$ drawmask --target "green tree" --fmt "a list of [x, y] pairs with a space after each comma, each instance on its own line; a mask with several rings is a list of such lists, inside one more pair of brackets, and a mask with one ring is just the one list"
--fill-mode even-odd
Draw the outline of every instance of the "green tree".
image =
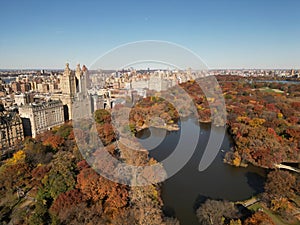
[[55, 156], [51, 163], [51, 169], [48, 173], [43, 179], [42, 182], [44, 186], [45, 191], [49, 193], [52, 198], [55, 199], [59, 194], [67, 191], [68, 190], [74, 189], [76, 182], [76, 165], [74, 159], [74, 158], [71, 153], [67, 152], [58, 152]]
[[94, 116], [96, 122], [100, 124], [109, 123], [111, 122], [111, 116], [109, 112], [107, 110], [103, 109], [99, 109], [95, 111]]

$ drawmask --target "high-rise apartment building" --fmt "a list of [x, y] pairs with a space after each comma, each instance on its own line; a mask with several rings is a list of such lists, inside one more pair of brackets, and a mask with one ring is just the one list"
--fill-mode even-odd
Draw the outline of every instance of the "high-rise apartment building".
[[23, 129], [22, 121], [19, 115], [15, 112], [11, 112], [3, 111], [4, 112], [0, 112], [0, 150], [7, 149], [16, 145], [22, 141], [24, 140], [24, 136]]
[[36, 135], [48, 130], [49, 130], [53, 127], [61, 125], [64, 123], [64, 112], [63, 105], [61, 101], [49, 101], [47, 102], [41, 102], [43, 103], [25, 105], [19, 108], [19, 112], [23, 122], [25, 136], [29, 136], [36, 137]]
[[[88, 82], [87, 80], [88, 72], [86, 67], [84, 66], [80, 69], [80, 64], [78, 64], [75, 72], [70, 69], [68, 63], [67, 63], [63, 74], [60, 79], [60, 87], [61, 93], [53, 94], [51, 99], [61, 100], [64, 106], [65, 120], [70, 120], [73, 118], [73, 114], [76, 113], [76, 114], [81, 113], [81, 106], [84, 110], [88, 110], [91, 112], [90, 98], [87, 93], [87, 86]], [[78, 104], [73, 104], [76, 102]], [[76, 109], [76, 112], [73, 110]]]

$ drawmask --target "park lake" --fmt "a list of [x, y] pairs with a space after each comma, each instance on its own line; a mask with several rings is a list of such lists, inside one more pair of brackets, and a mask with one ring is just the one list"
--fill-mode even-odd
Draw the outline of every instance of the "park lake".
[[[198, 222], [195, 211], [205, 198], [218, 199], [222, 199], [232, 201], [238, 201], [245, 200], [258, 193], [263, 191], [265, 172], [263, 169], [252, 166], [248, 166], [247, 168], [235, 167], [228, 165], [223, 162], [224, 152], [229, 151], [233, 144], [232, 138], [226, 130], [221, 147], [217, 156], [209, 167], [205, 171], [199, 172], [198, 167], [210, 135], [217, 135], [222, 132], [222, 127], [216, 128], [208, 124], [198, 123], [194, 118], [189, 118], [178, 123], [181, 127], [185, 126], [185, 130], [189, 130], [191, 135], [200, 127], [200, 135], [198, 143], [192, 156], [186, 165], [177, 173], [162, 183], [162, 197], [164, 205], [164, 211], [167, 216], [173, 216], [177, 217], [182, 225], [196, 225]], [[137, 136], [144, 147], [149, 149], [149, 146], [153, 146], [165, 136], [165, 137], [159, 145], [150, 151], [150, 156], [159, 161], [161, 161], [169, 156], [178, 143], [181, 131], [166, 132], [165, 130], [152, 127], [139, 132]], [[189, 141], [183, 145], [191, 148]], [[185, 149], [181, 150], [184, 154]]]

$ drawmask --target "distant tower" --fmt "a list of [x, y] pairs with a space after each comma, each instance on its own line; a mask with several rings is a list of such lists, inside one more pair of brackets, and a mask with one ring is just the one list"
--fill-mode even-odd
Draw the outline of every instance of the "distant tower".
[[75, 74], [76, 84], [76, 92], [75, 101], [73, 104], [72, 118], [76, 120], [88, 117], [90, 116], [92, 112], [91, 99], [87, 91], [88, 90], [87, 85], [88, 70], [84, 65], [81, 70], [80, 65], [78, 63]]
[[88, 70], [84, 64], [82, 68], [83, 75], [81, 81], [81, 91], [85, 96], [87, 93], [88, 85], [89, 75]]
[[86, 89], [86, 90], [90, 88], [91, 86], [90, 77], [89, 76], [89, 72], [86, 66], [84, 64], [82, 67], [82, 70], [85, 76], [85, 81], [86, 87], [85, 85]]
[[63, 102], [64, 108], [64, 114], [65, 120], [68, 120], [72, 119], [72, 105], [74, 101], [76, 90], [76, 78], [74, 72], [69, 68], [69, 64], [67, 63], [63, 74], [60, 79], [60, 85], [62, 93], [60, 96], [57, 96], [57, 99], [59, 99]]
[[295, 74], [295, 70], [293, 68], [291, 71], [291, 76], [294, 76]]
[[76, 71], [75, 70], [76, 82], [76, 90], [77, 94], [79, 92], [81, 92], [81, 88], [82, 84], [81, 80], [83, 75], [83, 72], [81, 71], [80, 64], [77, 64]]
[[62, 94], [65, 94], [71, 96], [69, 97], [74, 97], [74, 96], [76, 92], [76, 81], [74, 73], [69, 67], [69, 65], [70, 64], [66, 63], [66, 66], [63, 74], [60, 81]]
[[77, 97], [81, 99], [86, 98], [87, 92], [87, 82], [88, 72], [87, 68], [83, 65], [82, 69], [80, 68], [80, 64], [77, 64], [76, 73], [75, 71], [76, 83], [76, 89]]
[[89, 89], [85, 86], [87, 85], [87, 81], [88, 71], [84, 65], [81, 71], [80, 64], [77, 65], [75, 72], [70, 69], [68, 62], [63, 73], [63, 74], [60, 78], [60, 85], [61, 93], [57, 94], [53, 94], [51, 98], [55, 100], [61, 100], [63, 104], [64, 116], [65, 120], [72, 120], [76, 116], [81, 116], [90, 115], [91, 113], [90, 99], [87, 90]]

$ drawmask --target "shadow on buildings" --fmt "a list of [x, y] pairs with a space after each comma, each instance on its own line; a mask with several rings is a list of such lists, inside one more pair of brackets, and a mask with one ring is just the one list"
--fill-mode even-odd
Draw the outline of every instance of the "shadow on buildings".
[[30, 120], [29, 118], [22, 118], [23, 129], [24, 135], [25, 137], [30, 136], [32, 136], [32, 130]]
[[63, 105], [64, 119], [66, 121], [70, 120], [69, 119], [69, 109], [67, 105]]

